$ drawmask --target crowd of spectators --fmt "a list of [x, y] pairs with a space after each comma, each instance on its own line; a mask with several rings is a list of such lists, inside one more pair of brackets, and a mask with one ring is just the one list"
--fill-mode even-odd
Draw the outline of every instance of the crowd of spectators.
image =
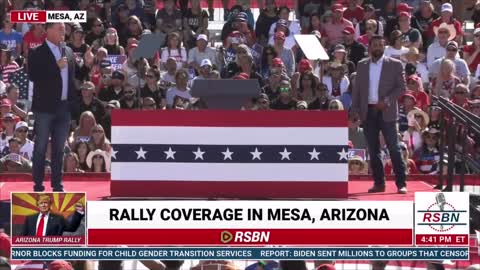
[[[69, 0], [17, 0], [13, 2], [0, 0], [2, 11], [0, 37], [0, 127], [0, 171], [15, 172], [27, 172], [31, 170], [33, 125], [34, 117], [30, 111], [32, 91], [32, 83], [27, 76], [29, 51], [45, 41], [45, 26], [41, 24], [11, 23], [8, 12], [14, 8], [66, 10], [87, 10], [88, 23], [66, 25], [65, 41], [76, 55], [77, 70], [75, 74], [81, 111], [72, 118], [70, 135], [65, 145], [64, 172], [109, 172], [113, 150], [110, 144], [111, 134], [111, 111], [117, 109], [140, 110], [204, 109], [205, 105], [191, 95], [191, 89], [197, 80], [242, 79], [256, 79], [261, 87], [261, 95], [244, 103], [243, 110], [349, 110], [357, 63], [368, 55], [369, 40], [374, 35], [383, 35], [387, 42], [385, 55], [399, 59], [405, 66], [406, 93], [399, 99], [401, 105], [398, 129], [408, 173], [437, 174], [441, 157], [439, 149], [441, 108], [431, 102], [431, 95], [440, 95], [480, 116], [480, 86], [477, 82], [480, 72], [480, 24], [468, 33], [465, 22], [480, 22], [480, 2], [437, 0], [428, 1], [320, 0], [297, 1], [295, 7], [277, 6], [275, 0], [258, 1], [264, 6], [256, 19], [248, 0], [237, 0], [230, 4], [219, 38], [211, 33], [209, 23], [212, 18], [212, 1], [208, 1], [208, 10], [202, 7], [202, 1], [148, 0], [75, 1]], [[349, 119], [349, 134], [353, 156], [348, 167], [352, 174], [368, 173], [366, 146], [361, 124], [358, 119]], [[314, 34], [330, 57], [329, 61], [309, 61], [293, 36], [297, 34]], [[132, 56], [143, 36], [152, 33], [164, 33], [165, 40], [153, 57], [136, 59]], [[468, 135], [467, 151], [475, 161], [480, 162], [480, 138]], [[467, 11], [463, 19], [457, 20], [454, 15], [455, 5], [460, 2]], [[383, 158], [386, 172], [391, 173], [388, 151], [384, 146]]]

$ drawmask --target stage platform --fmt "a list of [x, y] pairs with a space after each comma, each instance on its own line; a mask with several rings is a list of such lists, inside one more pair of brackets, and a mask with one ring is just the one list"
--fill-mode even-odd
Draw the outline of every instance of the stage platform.
[[[436, 176], [410, 176], [407, 182], [408, 193], [404, 195], [397, 194], [395, 183], [391, 177], [387, 180], [386, 191], [382, 193], [371, 194], [366, 191], [372, 186], [372, 181], [369, 176], [353, 176], [349, 178], [348, 187], [348, 196], [347, 200], [413, 200], [414, 196], [414, 192], [425, 191], [433, 191], [433, 187], [436, 183]], [[86, 192], [88, 200], [131, 199], [135, 198], [116, 198], [111, 196], [110, 191], [110, 179], [108, 174], [69, 174], [64, 177], [64, 186], [66, 191], [73, 192]], [[29, 192], [33, 191], [33, 184], [31, 181], [31, 176], [27, 174], [6, 174], [0, 176], [0, 201], [6, 202], [10, 201], [10, 192]], [[466, 176], [465, 180], [466, 186], [466, 191], [480, 194], [480, 176]], [[47, 191], [52, 191], [47, 181], [45, 184]], [[158, 199], [187, 199], [185, 198], [155, 198]], [[454, 185], [454, 190], [458, 190], [458, 185]], [[203, 198], [206, 199], [224, 199], [222, 198]]]

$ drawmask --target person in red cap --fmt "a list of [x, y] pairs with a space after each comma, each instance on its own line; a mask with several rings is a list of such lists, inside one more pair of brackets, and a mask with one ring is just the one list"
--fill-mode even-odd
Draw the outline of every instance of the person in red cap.
[[280, 58], [281, 58], [285, 66], [287, 74], [292, 77], [294, 70], [295, 72], [295, 60], [294, 55], [292, 50], [287, 48], [284, 46], [285, 42], [285, 34], [281, 31], [276, 31], [274, 37], [274, 46], [275, 50]]
[[326, 36], [327, 46], [330, 47], [342, 42], [343, 30], [347, 27], [353, 27], [353, 23], [343, 17], [344, 11], [345, 9], [343, 5], [339, 4], [335, 4], [330, 8], [333, 14], [331, 23], [327, 23], [324, 25], [324, 29]]
[[[384, 35], [387, 36], [394, 30], [398, 29], [398, 15], [402, 12], [406, 12], [410, 14], [414, 9], [414, 7], [409, 6], [408, 3], [405, 3], [401, 1], [397, 1], [398, 5], [395, 8], [394, 13], [387, 15], [387, 20], [385, 28]], [[391, 0], [387, 2], [393, 4]]]
[[419, 30], [411, 27], [411, 14], [408, 12], [400, 12], [398, 16], [398, 30], [402, 31], [403, 36], [402, 40], [403, 42], [403, 46], [410, 47], [420, 48], [423, 44], [422, 36]]
[[416, 100], [416, 102], [415, 106], [420, 108], [424, 111], [430, 104], [430, 99], [428, 95], [424, 90], [422, 80], [418, 75], [415, 74], [410, 76], [406, 79], [407, 92], [414, 96]]
[[375, 9], [375, 8], [373, 4], [366, 4], [363, 6], [364, 10], [364, 16], [363, 20], [358, 22], [355, 26], [355, 36], [358, 37], [365, 34], [366, 32], [366, 23], [367, 21], [372, 19], [376, 21], [377, 27], [377, 32], [374, 34], [383, 35], [384, 33], [384, 25], [377, 18], [377, 14], [375, 13], [379, 10]]
[[364, 19], [364, 14], [365, 16], [364, 9], [359, 5], [358, 4], [358, 0], [348, 0], [348, 7], [345, 9], [344, 14], [344, 18], [350, 21], [355, 25]]
[[342, 30], [343, 36], [343, 44], [345, 48], [348, 52], [349, 60], [351, 60], [356, 66], [359, 61], [365, 57], [366, 57], [367, 51], [366, 52], [366, 47], [364, 46], [355, 39], [355, 30], [352, 26], [348, 26]]
[[416, 108], [417, 100], [415, 96], [413, 95], [412, 91], [407, 91], [406, 93], [402, 95], [399, 99], [399, 117], [398, 124], [399, 132], [403, 133], [404, 132], [408, 129], [408, 121], [407, 116], [409, 112]]

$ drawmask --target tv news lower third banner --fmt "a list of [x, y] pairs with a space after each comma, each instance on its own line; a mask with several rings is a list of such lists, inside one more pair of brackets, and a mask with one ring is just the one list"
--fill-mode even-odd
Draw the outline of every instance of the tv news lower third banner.
[[413, 246], [413, 203], [405, 201], [384, 201], [380, 203], [372, 201], [214, 201], [89, 201], [87, 217], [88, 225], [88, 245], [188, 245], [192, 246], [205, 245], [215, 246], [224, 245], [327, 245], [331, 246], [354, 245], [359, 246], [376, 245]]
[[243, 247], [213, 248], [201, 247], [179, 248], [160, 248], [145, 247], [141, 248], [21, 248], [12, 248], [12, 260], [55, 260], [59, 259], [78, 260], [186, 260], [190, 259], [207, 260], [223, 260], [227, 259], [242, 260], [354, 260], [469, 260], [469, 248], [444, 248], [440, 247], [434, 248], [349, 248], [342, 247], [332, 248], [263, 248]]

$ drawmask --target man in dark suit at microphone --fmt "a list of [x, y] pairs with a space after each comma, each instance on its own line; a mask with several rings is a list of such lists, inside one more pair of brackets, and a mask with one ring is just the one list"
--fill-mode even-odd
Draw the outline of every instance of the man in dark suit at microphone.
[[65, 25], [61, 23], [46, 23], [46, 30], [47, 37], [44, 43], [31, 51], [28, 56], [28, 73], [30, 80], [34, 83], [33, 93], [32, 110], [34, 114], [35, 121], [34, 125], [35, 143], [33, 154], [33, 169], [34, 191], [44, 191], [45, 157], [48, 142], [50, 137], [52, 142], [51, 161], [51, 185], [54, 192], [63, 192], [62, 178], [63, 156], [64, 146], [69, 132], [72, 113], [76, 113], [79, 107], [79, 96], [74, 84], [75, 66], [75, 60], [72, 50], [65, 46], [64, 40], [65, 36]]

